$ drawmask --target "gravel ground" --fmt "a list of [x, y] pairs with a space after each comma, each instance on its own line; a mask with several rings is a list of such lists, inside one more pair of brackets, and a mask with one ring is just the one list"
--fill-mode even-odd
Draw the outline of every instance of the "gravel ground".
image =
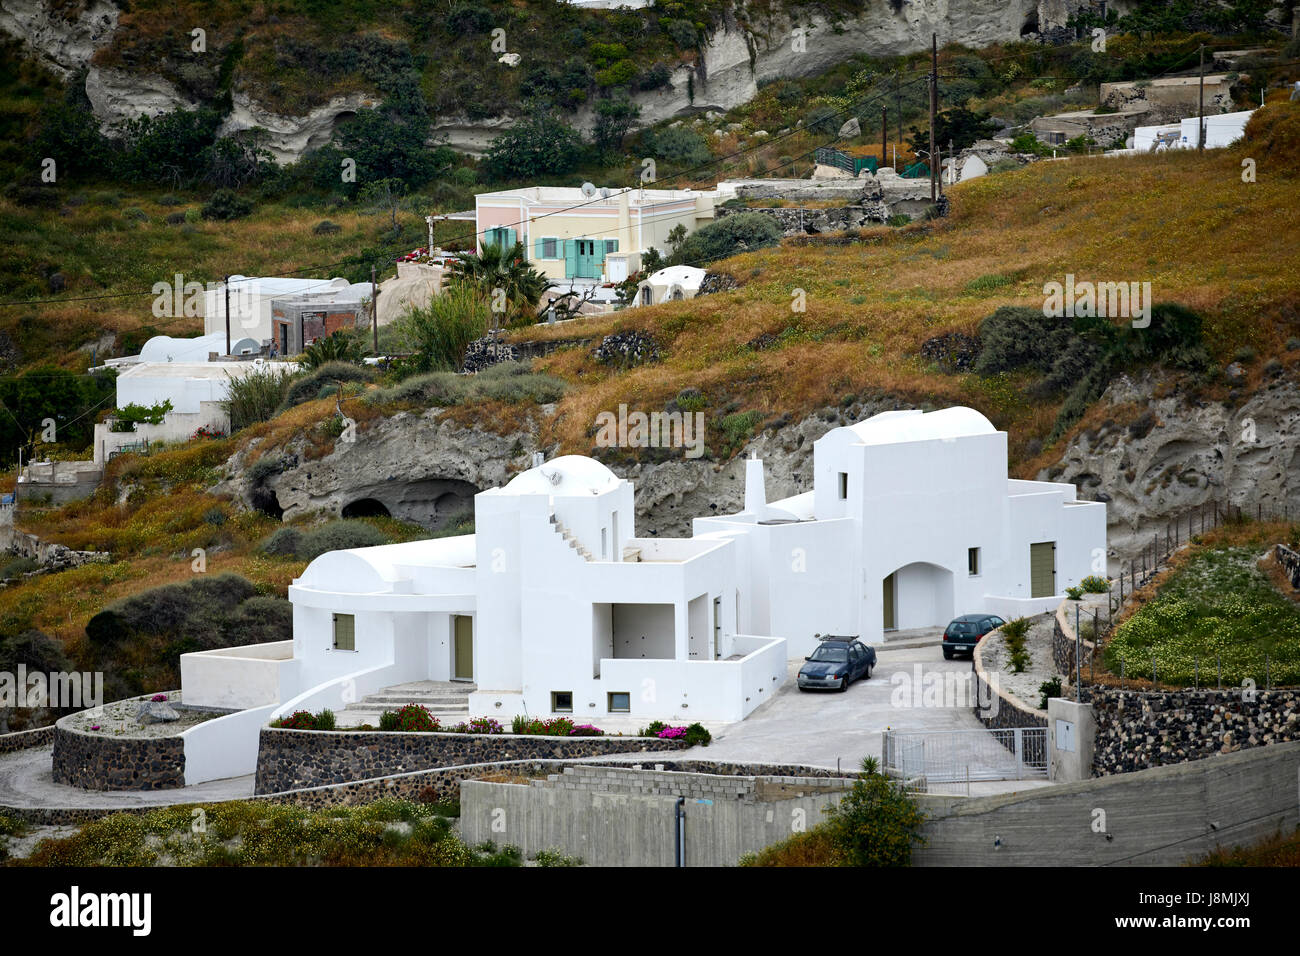
[[1051, 646], [1054, 623], [1054, 613], [1046, 613], [1031, 618], [1031, 625], [1026, 637], [1026, 646], [1031, 658], [1031, 665], [1021, 673], [1014, 673], [1008, 665], [1009, 653], [1001, 631], [993, 632], [981, 642], [983, 663], [986, 673], [997, 676], [1000, 691], [1014, 697], [1031, 709], [1038, 710], [1041, 697], [1039, 685], [1055, 676], [1059, 676], [1065, 684], [1065, 675], [1060, 675], [1052, 663]]
[[[143, 724], [136, 718], [137, 711], [141, 704], [149, 700], [152, 695], [109, 703], [98, 710], [84, 711], [74, 715], [69, 719], [68, 726], [79, 731], [101, 733], [106, 735], [150, 738], [174, 736], [192, 727], [222, 714], [204, 710], [188, 710], [183, 707], [179, 690], [167, 693], [167, 703], [177, 710], [180, 716], [178, 720], [167, 722]], [[94, 726], [100, 727], [99, 731], [91, 731]]]

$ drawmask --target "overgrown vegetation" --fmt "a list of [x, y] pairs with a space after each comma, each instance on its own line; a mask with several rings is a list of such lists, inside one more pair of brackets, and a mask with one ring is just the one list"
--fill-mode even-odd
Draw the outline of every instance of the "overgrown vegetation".
[[828, 819], [804, 832], [741, 859], [741, 866], [829, 866], [882, 867], [910, 865], [913, 847], [925, 843], [921, 830], [925, 815], [900, 785], [881, 774], [874, 758], [864, 758], [861, 774], [841, 800], [827, 809]]
[[1224, 685], [1239, 685], [1248, 678], [1258, 687], [1300, 684], [1300, 605], [1278, 592], [1256, 564], [1258, 552], [1248, 547], [1198, 549], [1162, 583], [1156, 596], [1119, 625], [1104, 649], [1103, 660], [1110, 673], [1119, 675], [1122, 663], [1126, 676], [1151, 679], [1154, 664], [1156, 679], [1162, 684], [1191, 686], [1196, 679], [1198, 661], [1201, 686], [1216, 680], [1221, 665]]
[[28, 858], [12, 862], [21, 866], [411, 866], [431, 867], [520, 866], [524, 860], [518, 848], [487, 845], [470, 848], [456, 838], [442, 805], [382, 799], [369, 804], [308, 810], [298, 806], [257, 801], [204, 804], [204, 828], [195, 832], [192, 806], [176, 806], [140, 814], [116, 814], [85, 824], [74, 836], [43, 840]]

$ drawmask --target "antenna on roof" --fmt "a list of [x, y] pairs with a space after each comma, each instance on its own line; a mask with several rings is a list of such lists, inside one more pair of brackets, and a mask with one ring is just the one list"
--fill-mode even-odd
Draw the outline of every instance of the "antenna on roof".
[[581, 191], [584, 196], [588, 198], [594, 197], [597, 193], [597, 189], [593, 183], [589, 182], [584, 182], [581, 187]]
[[544, 464], [545, 458], [544, 453], [540, 451], [535, 451], [532, 456], [532, 467], [540, 467]]

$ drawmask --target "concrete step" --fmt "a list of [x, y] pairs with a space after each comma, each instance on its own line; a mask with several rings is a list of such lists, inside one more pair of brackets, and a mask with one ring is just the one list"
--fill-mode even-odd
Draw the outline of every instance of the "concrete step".
[[368, 695], [361, 700], [348, 706], [369, 706], [400, 707], [412, 703], [430, 707], [468, 705], [468, 695], [461, 696], [445, 695]]

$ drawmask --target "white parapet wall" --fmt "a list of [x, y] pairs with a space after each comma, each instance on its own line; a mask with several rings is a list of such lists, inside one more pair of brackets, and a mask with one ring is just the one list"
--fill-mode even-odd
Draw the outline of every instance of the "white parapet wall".
[[185, 759], [184, 777], [186, 787], [213, 780], [250, 775], [256, 772], [261, 727], [269, 721], [277, 704], [239, 711], [200, 723], [181, 734]]
[[293, 640], [181, 654], [180, 661], [182, 684], [186, 705], [241, 710], [279, 704], [296, 691], [297, 662], [293, 658]]

